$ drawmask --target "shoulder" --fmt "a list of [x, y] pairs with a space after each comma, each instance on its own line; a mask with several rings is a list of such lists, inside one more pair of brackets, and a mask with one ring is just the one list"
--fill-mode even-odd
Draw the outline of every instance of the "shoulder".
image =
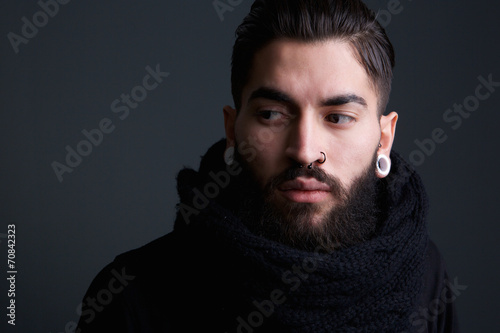
[[[96, 275], [83, 298], [81, 315], [76, 332], [100, 332], [121, 331], [126, 332], [133, 331], [143, 321], [140, 315], [148, 316], [149, 301], [145, 296], [144, 289], [159, 280], [159, 274], [162, 270], [160, 263], [171, 259], [165, 259], [166, 255], [172, 257], [173, 249], [178, 241], [177, 235], [170, 233], [141, 247], [119, 255]], [[161, 276], [165, 280], [165, 275]]]
[[[210, 252], [211, 244], [207, 244], [203, 234], [186, 229], [176, 230], [141, 247], [118, 255], [113, 261], [100, 271], [92, 282], [82, 302], [82, 312], [76, 333], [97, 332], [171, 332], [185, 324], [189, 320], [188, 315], [193, 311], [200, 314], [209, 313], [206, 308], [216, 299], [217, 291], [216, 285], [222, 280], [218, 275], [206, 274], [214, 269], [215, 261], [206, 259], [218, 257]], [[208, 284], [212, 288], [205, 288]]]
[[410, 318], [414, 332], [459, 333], [456, 311], [455, 301], [462, 291], [464, 287], [459, 284], [457, 278], [450, 279], [447, 272], [445, 262], [439, 250], [433, 241], [429, 241], [425, 257], [425, 263], [426, 267], [423, 277], [423, 282], [418, 307]]

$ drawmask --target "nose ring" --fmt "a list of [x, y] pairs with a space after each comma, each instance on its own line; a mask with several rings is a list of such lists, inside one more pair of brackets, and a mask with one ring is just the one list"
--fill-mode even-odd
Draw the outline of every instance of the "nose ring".
[[320, 153], [323, 155], [323, 161], [318, 161], [319, 164], [321, 164], [325, 163], [327, 158], [326, 159], [326, 154], [323, 152]]
[[[324, 152], [320, 152], [323, 156], [323, 160], [321, 161], [317, 160], [318, 163], [321, 164], [325, 163], [327, 158], [326, 159], [326, 154]], [[314, 162], [310, 163], [307, 167], [308, 169], [312, 169], [313, 165]], [[301, 164], [298, 166], [301, 168], [303, 168], [303, 165]]]

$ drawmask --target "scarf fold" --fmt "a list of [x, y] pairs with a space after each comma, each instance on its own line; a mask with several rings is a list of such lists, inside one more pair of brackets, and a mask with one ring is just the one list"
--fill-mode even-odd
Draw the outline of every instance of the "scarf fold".
[[[197, 233], [204, 233], [209, 245], [218, 248], [219, 253], [228, 253], [227, 264], [231, 266], [225, 274], [231, 274], [231, 279], [240, 288], [228, 299], [238, 297], [237, 306], [230, 311], [231, 315], [238, 312], [242, 319], [247, 319], [250, 312], [258, 309], [255, 304], [264, 304], [276, 290], [282, 293], [281, 303], [273, 305], [272, 313], [254, 332], [403, 332], [410, 327], [409, 316], [415, 309], [421, 287], [424, 267], [424, 260], [428, 239], [425, 221], [428, 205], [424, 188], [420, 178], [410, 166], [396, 153], [391, 152], [392, 168], [390, 174], [380, 181], [380, 195], [383, 200], [383, 220], [373, 238], [363, 243], [326, 253], [317, 253], [298, 250], [253, 234], [242, 222], [235, 211], [228, 206], [238, 190], [230, 186], [220, 189], [220, 194], [211, 199], [205, 206], [190, 215], [188, 224], [180, 206], [174, 229]], [[202, 160], [199, 173], [187, 168], [178, 174], [178, 191], [183, 205], [192, 207], [195, 199], [207, 184], [214, 181], [209, 174], [219, 173], [226, 168], [222, 160], [225, 143], [224, 139], [210, 148]], [[235, 318], [227, 326], [235, 330], [238, 323]], [[211, 255], [211, 249], [203, 249], [201, 255]]]

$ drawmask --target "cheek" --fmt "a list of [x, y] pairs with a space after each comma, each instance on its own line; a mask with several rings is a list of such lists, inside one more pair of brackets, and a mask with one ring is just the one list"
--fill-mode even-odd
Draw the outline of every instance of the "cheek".
[[377, 148], [379, 137], [377, 130], [369, 129], [365, 129], [362, 131], [350, 134], [338, 139], [335, 143], [330, 146], [330, 150], [333, 157], [332, 166], [334, 175], [339, 176], [346, 186], [348, 186], [368, 168], [373, 167], [375, 170], [375, 165], [371, 166], [373, 157]]
[[251, 146], [247, 145], [244, 150], [245, 155], [243, 155], [244, 161], [251, 171], [257, 182], [262, 189], [268, 184], [270, 180], [280, 172], [279, 165], [278, 155], [269, 147], [257, 146]]
[[239, 122], [237, 121], [235, 125], [236, 141], [238, 145], [238, 149], [241, 156], [244, 161], [249, 167], [260, 186], [263, 187], [268, 183], [271, 178], [280, 172], [280, 164], [284, 150], [280, 142], [282, 141], [281, 136], [269, 129], [247, 121], [242, 118]]

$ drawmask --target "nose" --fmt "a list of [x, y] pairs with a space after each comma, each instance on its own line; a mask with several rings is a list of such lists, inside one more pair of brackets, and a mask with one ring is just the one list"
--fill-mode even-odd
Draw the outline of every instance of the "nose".
[[304, 165], [309, 165], [309, 164], [319, 160], [323, 160], [323, 156], [321, 152], [325, 147], [321, 147], [322, 143], [320, 127], [317, 120], [313, 115], [307, 113], [296, 118], [289, 130], [288, 137], [287, 147], [285, 152], [287, 157], [297, 164]]

